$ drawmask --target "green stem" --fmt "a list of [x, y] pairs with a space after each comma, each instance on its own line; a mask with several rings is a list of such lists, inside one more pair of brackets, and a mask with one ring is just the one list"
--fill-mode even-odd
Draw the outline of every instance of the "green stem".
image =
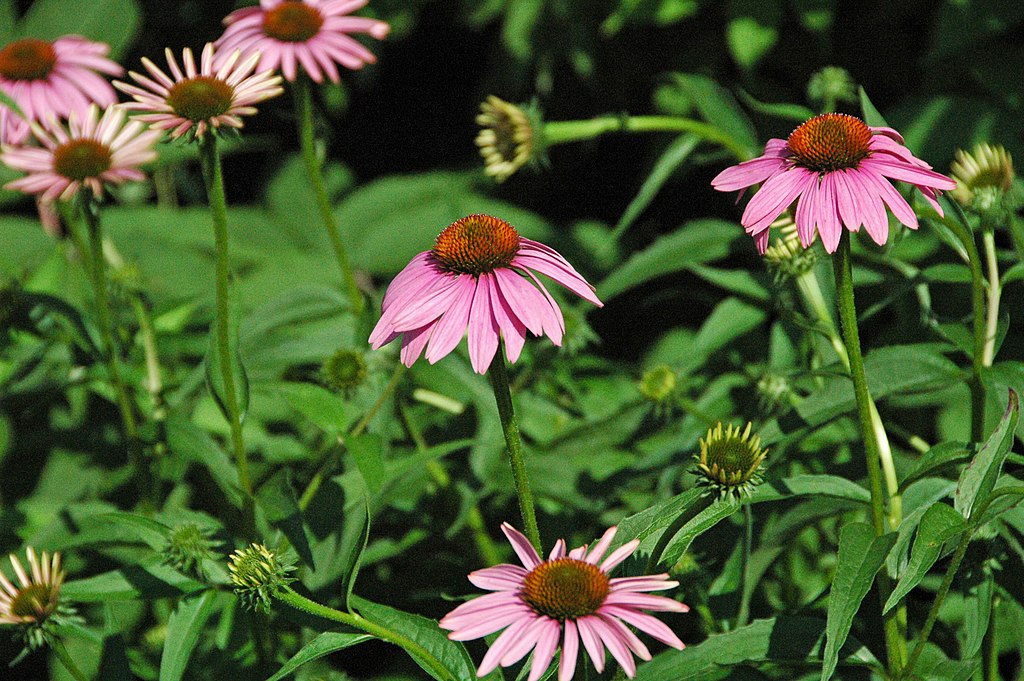
[[[878, 437], [872, 421], [871, 400], [866, 380], [857, 324], [851, 261], [850, 234], [844, 230], [837, 250], [833, 256], [833, 263], [842, 332], [850, 362], [850, 372], [853, 383], [859, 419], [864, 441], [871, 499], [871, 509], [872, 523], [876, 536], [884, 535], [887, 529]], [[906, 643], [900, 632], [897, 614], [894, 610], [883, 616], [889, 671], [895, 677], [903, 665]], [[888, 574], [881, 572], [875, 577], [880, 603], [885, 604], [891, 590]]]
[[151, 474], [144, 459], [138, 426], [132, 402], [122, 376], [117, 346], [114, 334], [107, 282], [106, 263], [103, 246], [103, 240], [98, 208], [94, 198], [88, 188], [83, 188], [81, 196], [81, 210], [88, 228], [90, 277], [94, 294], [102, 343], [101, 351], [115, 395], [123, 426], [128, 456], [138, 473], [142, 499], [150, 503], [151, 486], [149, 482]]
[[255, 531], [255, 511], [248, 459], [242, 432], [241, 416], [232, 365], [229, 293], [231, 274], [228, 252], [229, 242], [226, 200], [221, 163], [217, 147], [217, 137], [211, 133], [203, 136], [200, 145], [200, 155], [213, 223], [215, 239], [216, 261], [215, 292], [216, 298], [215, 339], [222, 377], [224, 406], [229, 426], [233, 453], [239, 476], [239, 481], [245, 496], [244, 511], [249, 533]]
[[952, 206], [957, 215], [955, 219], [944, 220], [943, 223], [953, 231], [962, 243], [965, 249], [972, 277], [972, 300], [974, 345], [972, 357], [973, 372], [969, 385], [972, 406], [971, 417], [971, 440], [981, 443], [984, 439], [984, 421], [985, 391], [981, 376], [984, 366], [984, 356], [986, 341], [986, 323], [985, 282], [979, 253], [967, 219], [958, 203], [951, 201], [946, 204]]
[[569, 142], [588, 140], [607, 134], [616, 132], [629, 133], [656, 132], [690, 132], [706, 141], [719, 144], [740, 160], [747, 160], [750, 156], [747, 149], [716, 127], [703, 122], [691, 119], [671, 116], [623, 116], [606, 116], [587, 120], [573, 121], [557, 121], [544, 123], [543, 132], [544, 145], [548, 147]]
[[364, 307], [364, 299], [358, 288], [347, 252], [341, 239], [331, 203], [326, 190], [322, 174], [321, 165], [316, 153], [310, 82], [306, 77], [295, 79], [293, 92], [297, 111], [299, 139], [303, 158], [308, 176], [314, 192], [323, 223], [327, 231], [336, 260], [341, 271], [350, 302], [355, 313], [360, 314]]
[[996, 611], [997, 601], [995, 593], [993, 592], [988, 625], [983, 639], [982, 650], [982, 668], [984, 681], [1001, 681], [998, 665], [998, 642], [996, 632]]
[[[404, 365], [398, 363], [390, 380], [374, 404], [348, 434], [349, 437], [355, 437], [361, 434], [368, 426], [370, 422], [383, 406], [386, 401], [392, 394], [397, 387], [406, 369]], [[303, 492], [298, 503], [300, 510], [305, 511], [319, 489], [326, 477], [334, 468], [335, 452], [333, 448], [323, 460]], [[339, 445], [344, 445], [344, 437], [338, 436]]]
[[500, 341], [488, 373], [492, 384], [511, 467], [514, 485], [517, 494], [526, 536], [540, 554], [542, 546], [537, 523], [534, 505], [525, 463], [525, 458], [517, 420], [514, 410], [504, 356], [504, 343]]
[[712, 493], [705, 493], [699, 497], [677, 517], [661, 534], [648, 560], [644, 574], [653, 574], [656, 570], [664, 552], [672, 538], [686, 525], [698, 515], [712, 505], [717, 500]]
[[743, 549], [743, 560], [741, 580], [741, 598], [735, 624], [736, 629], [743, 627], [748, 623], [750, 601], [753, 590], [750, 585], [751, 573], [751, 568], [750, 564], [752, 549], [753, 519], [750, 503], [743, 503], [745, 529]]
[[985, 341], [981, 361], [982, 366], [990, 368], [994, 359], [996, 338], [999, 318], [999, 310], [1001, 291], [994, 235], [993, 230], [986, 230], [983, 234], [983, 240], [988, 278]]
[[441, 661], [424, 647], [407, 637], [384, 626], [356, 614], [340, 611], [321, 604], [303, 596], [286, 585], [278, 594], [280, 600], [301, 611], [360, 630], [375, 637], [400, 647], [429, 668], [435, 677], [452, 681], [459, 681]]
[[50, 642], [50, 646], [62, 664], [76, 681], [88, 681], [89, 677], [76, 665], [73, 659], [68, 652], [62, 641], [54, 637]]

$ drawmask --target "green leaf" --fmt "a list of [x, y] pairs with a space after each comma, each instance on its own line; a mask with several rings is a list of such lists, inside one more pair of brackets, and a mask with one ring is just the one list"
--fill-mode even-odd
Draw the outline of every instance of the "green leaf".
[[691, 265], [685, 269], [704, 280], [710, 284], [749, 300], [766, 302], [772, 299], [772, 295], [763, 282], [763, 275], [756, 275], [745, 269], [730, 270], [700, 265]]
[[178, 681], [182, 678], [204, 626], [213, 612], [218, 591], [210, 589], [196, 596], [182, 599], [168, 619], [165, 640], [160, 663], [159, 681]]
[[158, 563], [162, 558], [156, 557], [140, 564], [119, 569], [82, 579], [67, 582], [62, 589], [62, 594], [72, 601], [85, 602], [103, 602], [107, 601], [146, 600], [179, 596], [207, 589], [206, 585], [182, 575], [172, 568]]
[[[635, 681], [703, 681], [723, 678], [722, 673], [737, 668], [745, 663], [757, 664], [767, 660], [779, 663], [792, 662], [804, 662], [817, 663], [820, 659], [822, 638], [825, 630], [825, 622], [820, 619], [800, 616], [781, 616], [777, 618], [757, 620], [748, 625], [727, 633], [713, 634], [700, 643], [687, 646], [683, 651], [667, 651], [654, 657], [652, 661], [638, 666]], [[849, 664], [861, 666], [877, 666], [877, 661], [867, 649], [850, 637], [842, 649], [842, 660]]]
[[827, 681], [832, 677], [838, 663], [840, 650], [847, 638], [855, 616], [863, 599], [873, 583], [876, 575], [897, 538], [895, 532], [876, 537], [873, 529], [868, 523], [854, 522], [846, 525], [841, 530], [836, 571], [830, 591], [826, 630], [826, 642], [823, 660], [822, 681]]
[[954, 499], [954, 507], [966, 519], [970, 519], [974, 508], [977, 503], [985, 501], [994, 488], [1000, 474], [1003, 463], [1012, 445], [1019, 415], [1019, 402], [1017, 393], [1011, 388], [1008, 392], [1008, 405], [999, 423], [972, 461], [962, 472]]
[[915, 481], [932, 475], [970, 459], [972, 452], [972, 445], [960, 442], [943, 442], [933, 446], [918, 459], [902, 481], [899, 489], [901, 493]]
[[103, 637], [102, 650], [96, 678], [105, 681], [136, 681], [136, 677], [132, 674], [128, 657], [126, 643], [122, 634], [114, 634]]
[[629, 203], [615, 227], [613, 233], [618, 236], [627, 230], [652, 201], [659, 191], [675, 170], [685, 162], [692, 152], [700, 142], [700, 138], [695, 135], [688, 133], [675, 139], [664, 151], [643, 183], [637, 194]]
[[[239, 326], [240, 306], [235, 290], [238, 286], [230, 286], [228, 324], [228, 351], [231, 375], [234, 385], [235, 400], [239, 413], [239, 420], [244, 421], [249, 402], [249, 383], [239, 350]], [[206, 383], [226, 421], [230, 422], [227, 389], [224, 379], [216, 321], [209, 330], [207, 352], [204, 362]]]
[[334, 435], [342, 434], [347, 428], [348, 422], [344, 402], [338, 395], [316, 384], [295, 382], [278, 384], [275, 388], [289, 404], [306, 418], [322, 429]]
[[[16, 24], [17, 14], [15, 6], [15, 0], [0, 0], [0, 44], [6, 44], [12, 41], [16, 36]], [[6, 96], [0, 90], [0, 95]]]
[[960, 656], [966, 659], [974, 658], [980, 650], [992, 615], [992, 608], [994, 585], [994, 578], [989, 571], [971, 592], [965, 603], [964, 620], [964, 640], [960, 650]]
[[655, 534], [669, 526], [694, 503], [707, 503], [701, 500], [705, 492], [698, 488], [691, 488], [669, 499], [647, 508], [620, 521], [617, 526], [616, 543], [620, 545], [637, 538], [641, 542], [637, 552], [649, 555], [657, 538]]
[[358, 512], [349, 513], [346, 517], [353, 522], [346, 522], [341, 548], [346, 554], [343, 576], [344, 607], [351, 611], [351, 598], [360, 567], [370, 536], [371, 518], [368, 500], [364, 497], [361, 501]]
[[863, 87], [858, 87], [859, 97], [864, 121], [870, 126], [879, 126], [888, 127], [888, 124], [882, 115], [873, 105]]
[[169, 526], [151, 518], [127, 512], [109, 512], [91, 516], [82, 522], [80, 530], [73, 539], [76, 545], [83, 541], [83, 536], [88, 537], [93, 541], [103, 541], [108, 537], [113, 541], [128, 539], [143, 542], [156, 551], [161, 551], [166, 548], [171, 531]]
[[963, 519], [955, 509], [945, 503], [937, 502], [927, 509], [920, 521], [908, 565], [884, 607], [883, 612], [886, 613], [898, 604], [911, 590], [917, 586], [937, 560], [945, 542], [958, 536], [967, 529]]
[[748, 157], [753, 157], [759, 148], [756, 132], [751, 122], [731, 94], [714, 80], [704, 75], [675, 73], [671, 76], [681, 89], [688, 93], [704, 119], [732, 138], [736, 144], [746, 150]]
[[69, 34], [83, 35], [93, 40], [108, 43], [111, 47], [112, 56], [116, 58], [133, 40], [140, 23], [141, 13], [137, 0], [95, 0], [85, 3], [74, 0], [37, 0], [32, 3], [21, 24], [20, 31], [23, 35], [50, 40]]
[[172, 413], [166, 422], [168, 444], [171, 451], [187, 460], [200, 464], [206, 468], [217, 485], [224, 494], [227, 501], [237, 508], [241, 508], [243, 496], [240, 486], [237, 470], [228, 456], [207, 434], [192, 423], [185, 417]]
[[[464, 646], [460, 643], [449, 640], [437, 621], [369, 601], [354, 595], [351, 602], [362, 616], [371, 621], [384, 626], [411, 639], [432, 654], [448, 671], [456, 679], [476, 679], [474, 664]], [[415, 662], [435, 679], [445, 681], [436, 674], [415, 653], [409, 653]]]
[[306, 566], [315, 569], [313, 558], [306, 535], [303, 517], [290, 481], [290, 469], [282, 468], [261, 486], [255, 496], [269, 523], [283, 532]]
[[667, 545], [661, 558], [660, 564], [674, 565], [679, 561], [692, 543], [696, 538], [713, 527], [719, 522], [736, 512], [741, 506], [743, 502], [731, 496], [724, 499], [717, 500], [684, 525], [673, 537]]
[[1024, 280], [1024, 262], [1018, 262], [1007, 269], [1000, 277], [1000, 284], [1003, 288], [1009, 283], [1020, 280]]
[[775, 28], [763, 25], [753, 18], [748, 16], [740, 16], [730, 21], [726, 28], [726, 37], [729, 50], [735, 62], [744, 70], [751, 70], [776, 45], [779, 35]]
[[532, 54], [534, 42], [533, 37], [535, 28], [539, 22], [545, 4], [543, 0], [512, 0], [506, 4], [505, 19], [502, 33], [503, 43], [513, 57], [519, 61], [527, 61]]
[[375, 494], [379, 493], [387, 479], [387, 473], [383, 457], [384, 442], [380, 435], [373, 433], [350, 438], [346, 443], [347, 450], [351, 455], [360, 473], [366, 482], [370, 491]]
[[855, 482], [839, 476], [807, 474], [763, 483], [755, 488], [750, 500], [751, 503], [780, 500], [800, 496], [816, 496], [838, 498], [865, 504], [870, 503], [870, 492]]
[[275, 673], [265, 681], [280, 681], [295, 671], [303, 665], [340, 650], [357, 645], [375, 637], [365, 634], [344, 633], [327, 631], [320, 634], [304, 646]]

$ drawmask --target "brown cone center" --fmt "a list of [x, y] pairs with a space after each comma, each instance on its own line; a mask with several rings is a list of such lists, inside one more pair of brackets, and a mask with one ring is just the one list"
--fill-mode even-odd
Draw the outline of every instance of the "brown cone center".
[[197, 76], [179, 82], [171, 87], [166, 98], [167, 103], [177, 115], [194, 122], [207, 121], [225, 113], [229, 110], [234, 99], [234, 89], [226, 81], [210, 76]]
[[317, 9], [298, 0], [288, 0], [265, 13], [262, 26], [264, 32], [267, 36], [283, 42], [304, 42], [314, 37], [319, 32], [324, 20], [322, 15]]
[[33, 38], [26, 38], [10, 42], [0, 50], [0, 74], [6, 79], [12, 81], [29, 81], [45, 79], [51, 72], [57, 61], [56, 52], [49, 42]]
[[53, 159], [54, 171], [61, 176], [77, 181], [81, 181], [99, 176], [111, 167], [112, 157], [110, 148], [106, 145], [91, 139], [73, 139], [55, 148]]
[[456, 221], [439, 234], [435, 241], [433, 252], [436, 259], [453, 272], [475, 274], [490, 272], [497, 268], [509, 266], [519, 247], [519, 236], [514, 227], [504, 220], [483, 214], [474, 214]]
[[792, 155], [799, 164], [809, 169], [821, 172], [833, 171], [846, 168], [855, 168], [870, 152], [869, 143], [872, 136], [870, 128], [858, 118], [841, 113], [827, 113], [812, 118], [795, 129], [790, 135], [787, 141], [788, 147]]
[[610, 590], [610, 581], [606, 573], [595, 565], [571, 558], [565, 557], [541, 563], [527, 575], [520, 593], [524, 601], [536, 612], [560, 621], [582, 617], [594, 613], [605, 601]]

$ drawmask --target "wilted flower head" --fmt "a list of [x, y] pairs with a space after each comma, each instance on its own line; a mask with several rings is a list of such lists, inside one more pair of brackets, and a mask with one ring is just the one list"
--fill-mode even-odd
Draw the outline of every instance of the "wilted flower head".
[[951, 194], [962, 206], [975, 208], [982, 212], [1000, 202], [1004, 194], [1010, 190], [1015, 176], [1012, 158], [1003, 146], [978, 143], [970, 153], [959, 149], [955, 153], [955, 160], [951, 166], [951, 174], [957, 185]]
[[126, 108], [142, 112], [137, 118], [161, 130], [169, 130], [172, 140], [187, 134], [200, 138], [208, 131], [225, 127], [237, 129], [243, 127], [242, 117], [257, 114], [254, 104], [282, 94], [281, 79], [269, 70], [253, 74], [260, 57], [255, 52], [242, 61], [240, 52], [236, 51], [227, 55], [215, 66], [214, 45], [208, 42], [203, 51], [198, 69], [190, 47], [183, 50], [182, 69], [169, 48], [165, 51], [170, 77], [145, 56], [141, 61], [151, 77], [133, 71], [128, 74], [138, 85], [115, 81], [114, 86], [136, 100], [125, 104]]
[[369, 338], [372, 348], [377, 349], [398, 338], [402, 338], [401, 360], [410, 367], [424, 351], [427, 361], [433, 363], [450, 353], [468, 332], [471, 363], [477, 373], [485, 373], [496, 353], [500, 338], [505, 341], [507, 361], [515, 362], [521, 354], [527, 330], [537, 336], [547, 335], [556, 346], [561, 344], [566, 325], [559, 307], [534, 272], [544, 274], [595, 305], [602, 306], [591, 285], [558, 253], [546, 245], [520, 236], [508, 222], [488, 215], [474, 214], [456, 221], [440, 233], [432, 250], [419, 253], [393, 280], [384, 296], [381, 317]]
[[47, 121], [50, 117], [65, 119], [73, 112], [84, 113], [92, 102], [104, 108], [117, 102], [116, 93], [107, 80], [98, 74], [120, 75], [124, 69], [107, 57], [110, 47], [104, 43], [92, 41], [80, 36], [70, 35], [49, 41], [28, 37], [15, 40], [0, 48], [0, 89], [18, 105], [24, 118], [0, 103], [0, 144], [21, 144], [29, 138], [31, 121]]
[[229, 559], [228, 570], [236, 594], [241, 598], [244, 605], [249, 609], [269, 612], [273, 599], [284, 587], [295, 579], [287, 574], [296, 568], [280, 560], [277, 555], [261, 544], [251, 543], [247, 548], [236, 550]]
[[102, 196], [104, 185], [145, 179], [139, 166], [156, 158], [154, 146], [161, 136], [159, 131], [149, 129], [137, 120], [126, 121], [125, 110], [117, 105], [108, 107], [100, 118], [97, 106], [91, 104], [81, 118], [77, 112], [70, 113], [67, 129], [52, 117], [42, 125], [33, 123], [33, 130], [42, 147], [4, 147], [0, 159], [4, 164], [29, 174], [7, 184], [5, 188], [38, 195], [44, 201], [72, 198], [83, 186], [88, 187], [95, 196]]
[[715, 428], [709, 429], [706, 440], [700, 439], [700, 454], [696, 455], [697, 465], [695, 472], [698, 477], [698, 484], [706, 486], [721, 497], [731, 495], [750, 494], [752, 488], [761, 482], [761, 465], [767, 453], [766, 449], [760, 449], [760, 437], [756, 435], [751, 437], [752, 424], [748, 422], [743, 430], [730, 424], [724, 431], [720, 421]]
[[368, 0], [261, 0], [258, 7], [246, 7], [231, 13], [223, 20], [227, 27], [224, 34], [216, 42], [221, 51], [238, 49], [247, 55], [254, 52], [261, 53], [260, 69], [280, 69], [286, 80], [296, 80], [299, 65], [317, 83], [321, 83], [325, 74], [334, 83], [340, 82], [337, 64], [353, 70], [376, 61], [375, 55], [350, 36], [357, 33], [368, 34], [377, 39], [384, 39], [390, 30], [388, 24], [377, 20], [349, 15], [367, 4]]
[[611, 579], [609, 573], [633, 553], [640, 541], [633, 539], [606, 556], [617, 529], [609, 528], [591, 550], [585, 545], [567, 552], [564, 540], [558, 539], [547, 560], [542, 560], [526, 537], [506, 523], [501, 526], [523, 566], [504, 564], [472, 572], [468, 579], [477, 587], [494, 592], [462, 604], [439, 621], [442, 627], [451, 631], [449, 639], [461, 641], [480, 638], [504, 629], [491, 645], [476, 673], [481, 678], [499, 666], [508, 667], [534, 650], [528, 681], [537, 681], [549, 667], [561, 642], [562, 653], [558, 668], [558, 681], [569, 681], [574, 675], [581, 641], [599, 674], [604, 669], [606, 647], [631, 679], [636, 671], [634, 655], [644, 660], [652, 659], [648, 650], [627, 624], [678, 650], [684, 645], [665, 623], [642, 611], [685, 612], [689, 607], [675, 600], [647, 593], [679, 586], [665, 574]]
[[173, 567], [183, 573], [194, 573], [202, 577], [204, 574], [202, 561], [214, 558], [213, 549], [221, 543], [212, 539], [212, 532], [193, 523], [186, 523], [174, 528], [169, 535], [167, 545], [164, 549], [164, 563]]
[[480, 106], [481, 113], [475, 119], [481, 129], [475, 140], [485, 163], [485, 173], [501, 183], [526, 164], [539, 158], [542, 153], [542, 123], [537, 107], [521, 107], [491, 95]]
[[755, 239], [758, 251], [763, 254], [769, 242], [769, 227], [794, 201], [798, 201], [795, 216], [800, 243], [807, 247], [818, 233], [827, 252], [833, 253], [838, 246], [844, 226], [853, 233], [863, 226], [878, 245], [886, 243], [888, 232], [886, 205], [896, 218], [909, 228], [916, 229], [919, 221], [907, 201], [893, 187], [889, 180], [899, 180], [915, 185], [931, 206], [942, 216], [942, 210], [936, 199], [939, 190], [952, 190], [955, 183], [912, 155], [897, 132], [891, 128], [869, 126], [856, 117], [835, 112], [813, 117], [795, 129], [786, 140], [774, 139], [768, 141], [763, 156], [726, 169], [711, 181], [718, 191], [744, 190], [758, 183], [763, 183], [744, 211], [740, 222]]

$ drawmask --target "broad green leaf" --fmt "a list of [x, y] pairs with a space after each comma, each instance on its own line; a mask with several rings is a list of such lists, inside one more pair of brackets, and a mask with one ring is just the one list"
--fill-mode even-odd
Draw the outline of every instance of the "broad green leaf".
[[1024, 280], [1024, 262], [1018, 262], [1007, 269], [1000, 277], [1000, 284], [1003, 288], [1009, 283], [1020, 280]]
[[140, 541], [158, 552], [166, 548], [171, 531], [169, 526], [151, 518], [127, 512], [110, 512], [91, 516], [82, 522], [80, 530], [72, 538], [73, 545], [81, 546], [93, 542], [118, 541]]
[[885, 613], [897, 605], [911, 590], [917, 586], [937, 560], [945, 542], [958, 536], [967, 528], [960, 514], [948, 504], [937, 502], [927, 509], [920, 521], [908, 565], [884, 607]]
[[763, 483], [755, 488], [750, 500], [751, 503], [780, 500], [798, 496], [817, 496], [830, 497], [862, 503], [870, 503], [870, 492], [855, 482], [839, 476], [807, 474]]
[[78, 34], [97, 41], [109, 43], [114, 59], [132, 42], [141, 19], [140, 7], [136, 0], [94, 0], [84, 3], [74, 0], [34, 0], [20, 25], [20, 32], [24, 35], [50, 40], [69, 34]]
[[616, 236], [620, 235], [628, 229], [651, 202], [675, 170], [685, 162], [692, 152], [700, 142], [700, 138], [692, 134], [688, 133], [679, 137], [668, 146], [657, 161], [636, 195], [629, 203], [615, 227], [613, 232]]
[[[436, 621], [353, 596], [352, 604], [361, 615], [371, 621], [384, 626], [407, 637], [424, 648], [445, 667], [453, 679], [476, 679], [474, 664], [464, 646], [460, 643], [449, 640]], [[439, 681], [447, 681], [439, 675], [418, 655], [410, 651], [410, 656], [429, 674]]]
[[756, 131], [751, 122], [731, 94], [714, 80], [704, 75], [675, 73], [671, 76], [679, 86], [688, 93], [701, 113], [703, 119], [716, 127], [732, 139], [738, 151], [742, 149], [746, 158], [752, 158], [759, 149]]
[[888, 124], [881, 114], [872, 103], [863, 87], [858, 87], [859, 97], [864, 121], [870, 126], [888, 126]]
[[689, 265], [715, 261], [728, 255], [730, 243], [744, 232], [736, 223], [711, 218], [694, 220], [686, 223], [674, 232], [660, 238], [642, 251], [638, 252], [602, 281], [597, 288], [599, 297], [606, 302], [625, 291], [663, 275], [683, 271]]
[[217, 485], [224, 494], [227, 501], [237, 508], [241, 508], [243, 496], [240, 486], [237, 470], [228, 456], [206, 433], [193, 424], [186, 418], [172, 413], [166, 422], [168, 444], [172, 451], [186, 460], [192, 461], [205, 467]]
[[685, 374], [698, 369], [713, 354], [754, 330], [764, 322], [767, 316], [763, 307], [751, 305], [736, 298], [729, 297], [721, 301], [704, 321], [695, 338], [691, 349], [677, 366], [680, 372]]
[[871, 587], [878, 571], [897, 538], [894, 532], [877, 537], [869, 523], [853, 522], [843, 526], [840, 535], [838, 557], [834, 579], [830, 591], [826, 630], [826, 642], [823, 659], [822, 681], [829, 681], [838, 665], [840, 650], [847, 638], [855, 616], [863, 599]]
[[973, 445], [960, 442], [943, 442], [932, 447], [919, 458], [900, 484], [900, 492], [902, 492], [914, 482], [922, 478], [931, 476], [966, 461], [971, 458]]
[[734, 61], [744, 70], [751, 70], [776, 44], [779, 37], [778, 31], [773, 27], [763, 25], [751, 16], [740, 16], [731, 20], [726, 28], [726, 38], [729, 49]]
[[160, 662], [159, 681], [178, 681], [182, 678], [204, 626], [213, 612], [218, 591], [210, 589], [194, 596], [180, 600], [167, 622], [166, 636]]
[[315, 569], [313, 558], [306, 535], [303, 517], [290, 482], [290, 469], [282, 468], [261, 486], [256, 493], [256, 500], [270, 524], [283, 532], [306, 566]]
[[[230, 286], [227, 332], [227, 351], [229, 367], [234, 389], [234, 397], [240, 419], [244, 421], [249, 402], [249, 388], [248, 377], [239, 350], [238, 331], [239, 325], [240, 307], [235, 290], [237, 286]], [[220, 343], [217, 330], [218, 324], [215, 320], [208, 333], [208, 347], [204, 362], [206, 383], [225, 419], [230, 422], [227, 385], [225, 380]]]
[[719, 522], [736, 512], [741, 507], [742, 502], [734, 497], [730, 496], [724, 499], [717, 500], [682, 527], [667, 544], [661, 559], [661, 564], [674, 565], [678, 562], [694, 540], [699, 536], [713, 527]]
[[[825, 631], [825, 622], [821, 619], [799, 616], [782, 616], [771, 619], [762, 619], [728, 633], [714, 634], [698, 644], [689, 645], [682, 651], [667, 651], [654, 657], [653, 661], [637, 666], [636, 681], [703, 681], [723, 678], [721, 674], [746, 663], [755, 664], [765, 661], [819, 663], [822, 639]], [[868, 649], [852, 638], [848, 638], [840, 653], [844, 664], [875, 667], [879, 664]]]
[[974, 658], [980, 650], [992, 615], [992, 606], [994, 586], [994, 580], [992, 574], [988, 571], [968, 596], [965, 603], [964, 620], [964, 638], [960, 652], [960, 656], [967, 659]]
[[348, 420], [346, 416], [345, 403], [338, 395], [316, 384], [295, 382], [277, 384], [276, 389], [289, 404], [316, 425], [329, 433], [336, 435], [343, 433], [347, 429]]
[[103, 602], [108, 601], [145, 600], [179, 596], [207, 589], [206, 585], [182, 575], [172, 568], [159, 563], [160, 557], [139, 564], [111, 571], [83, 579], [67, 582], [62, 589], [62, 594], [73, 601], [83, 602]]
[[1019, 415], [1019, 403], [1017, 393], [1011, 389], [1008, 393], [1008, 405], [999, 423], [972, 461], [962, 472], [954, 499], [954, 507], [966, 519], [970, 519], [976, 503], [984, 502], [994, 488], [1001, 471], [1003, 463], [1014, 441], [1014, 435]]
[[691, 265], [685, 269], [707, 282], [707, 283], [750, 300], [764, 302], [771, 300], [772, 294], [763, 282], [765, 276], [754, 274], [744, 269], [730, 270], [700, 265]]
[[328, 631], [320, 634], [304, 646], [283, 665], [276, 673], [269, 677], [266, 681], [280, 681], [294, 672], [303, 665], [335, 652], [375, 638], [366, 634], [345, 633]]
[[126, 643], [122, 634], [114, 634], [104, 637], [102, 644], [102, 650], [96, 678], [105, 681], [135, 681], [136, 677], [132, 673], [129, 662]]
[[387, 473], [383, 457], [384, 442], [379, 434], [371, 433], [349, 438], [346, 443], [346, 447], [373, 495], [379, 493], [387, 479]]
[[693, 504], [705, 504], [704, 491], [698, 488], [692, 488], [673, 497], [625, 518], [617, 524], [616, 545], [620, 545], [634, 539], [640, 540], [639, 553], [650, 554], [656, 540], [655, 536], [670, 525]]
[[513, 0], [506, 3], [505, 18], [502, 35], [504, 45], [516, 60], [526, 62], [532, 55], [534, 43], [534, 31], [541, 19], [544, 7], [544, 0]]

